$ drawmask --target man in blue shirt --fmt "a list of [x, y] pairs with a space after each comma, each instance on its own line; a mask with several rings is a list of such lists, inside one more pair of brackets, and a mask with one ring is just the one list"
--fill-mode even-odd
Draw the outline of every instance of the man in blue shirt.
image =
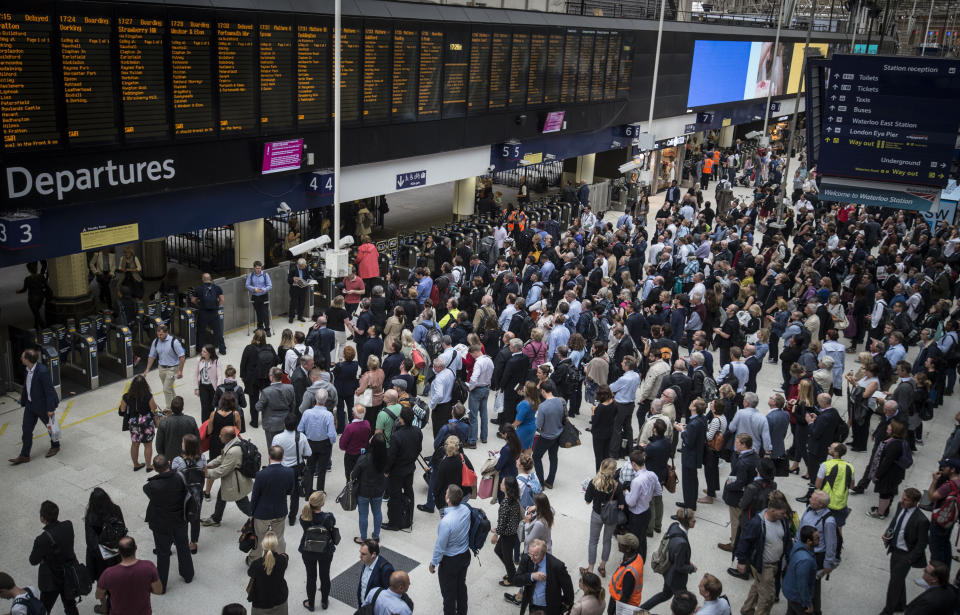
[[308, 441], [312, 453], [307, 461], [307, 467], [303, 479], [303, 489], [308, 499], [313, 490], [313, 475], [318, 467], [320, 470], [317, 482], [317, 490], [323, 491], [325, 487], [325, 474], [331, 459], [332, 445], [336, 442], [337, 436], [333, 414], [326, 408], [327, 390], [321, 389], [315, 392], [316, 406], [307, 410], [303, 415], [297, 429]]
[[634, 409], [636, 398], [636, 392], [640, 382], [639, 374], [635, 371], [636, 359], [628, 354], [620, 363], [624, 374], [609, 386], [614, 395], [614, 400], [617, 406], [617, 412], [614, 422], [610, 447], [610, 456], [614, 458], [621, 458], [621, 439], [625, 438], [628, 442], [632, 442], [632, 424], [630, 418]]
[[418, 268], [416, 273], [418, 281], [417, 282], [417, 299], [418, 305], [422, 308], [424, 304], [425, 300], [429, 298], [433, 287], [433, 281], [429, 276], [424, 268]]
[[889, 337], [890, 346], [884, 356], [889, 361], [891, 366], [895, 367], [899, 362], [905, 358], [906, 351], [902, 343], [903, 341], [903, 334], [899, 331], [893, 331]]
[[156, 338], [152, 343], [149, 351], [146, 368], [144, 373], [148, 373], [155, 361], [158, 365], [158, 371], [164, 394], [166, 410], [170, 408], [176, 394], [174, 388], [175, 380], [182, 378], [185, 359], [185, 350], [179, 340], [169, 335], [168, 325], [162, 324], [157, 327]]
[[364, 605], [374, 603], [374, 615], [413, 615], [413, 602], [406, 593], [409, 588], [410, 583], [408, 574], [403, 571], [395, 571], [390, 576], [388, 589], [373, 587], [369, 590], [363, 603]]
[[454, 372], [447, 368], [447, 363], [439, 357], [433, 361], [433, 371], [435, 375], [430, 387], [429, 405], [431, 409], [431, 421], [435, 438], [441, 427], [447, 423], [451, 416], [452, 406], [451, 399], [455, 376]]
[[540, 280], [538, 273], [532, 273], [530, 277], [531, 285], [526, 297], [526, 306], [533, 306], [540, 301], [543, 289], [543, 284]]
[[523, 556], [516, 573], [511, 580], [514, 584], [523, 587], [523, 598], [521, 604], [521, 611], [527, 611], [528, 606], [531, 613], [565, 613], [572, 607], [574, 596], [574, 588], [569, 574], [563, 562], [547, 552], [546, 543], [540, 539], [530, 540], [528, 553]]
[[255, 261], [253, 264], [253, 271], [249, 273], [245, 281], [245, 285], [248, 291], [251, 295], [251, 300], [256, 316], [257, 328], [265, 331], [268, 337], [272, 334], [270, 327], [269, 294], [272, 288], [272, 282], [270, 276], [263, 271], [262, 261]]
[[549, 336], [548, 343], [547, 361], [551, 361], [556, 352], [557, 348], [567, 344], [570, 337], [570, 330], [565, 326], [566, 318], [565, 314], [559, 314], [554, 318], [553, 327]]
[[468, 606], [466, 575], [470, 563], [469, 536], [471, 521], [471, 509], [462, 503], [463, 493], [458, 485], [449, 485], [445, 496], [447, 506], [443, 511], [441, 520], [438, 526], [438, 535], [429, 567], [429, 573], [435, 574], [439, 565], [439, 579], [440, 589], [443, 600], [443, 615], [466, 615]]

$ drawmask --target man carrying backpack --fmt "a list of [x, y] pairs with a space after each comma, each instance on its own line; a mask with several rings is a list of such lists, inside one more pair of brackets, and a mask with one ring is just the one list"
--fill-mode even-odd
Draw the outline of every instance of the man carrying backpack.
[[828, 575], [837, 565], [836, 557], [838, 540], [838, 532], [837, 521], [829, 507], [830, 495], [823, 491], [814, 491], [810, 497], [808, 506], [801, 517], [799, 527], [811, 526], [818, 530], [820, 537], [820, 541], [814, 548], [814, 555], [817, 565], [818, 575], [813, 594], [813, 615], [821, 615], [821, 576]]
[[938, 561], [945, 564], [949, 573], [952, 561], [951, 554], [950, 537], [960, 512], [960, 460], [953, 458], [940, 459], [938, 471], [933, 473], [933, 478], [927, 493], [930, 502], [934, 504], [934, 508], [929, 526], [929, 544], [931, 561]]
[[648, 611], [686, 589], [688, 575], [697, 571], [697, 567], [690, 562], [691, 550], [687, 532], [696, 525], [695, 511], [684, 508], [677, 511], [676, 516], [677, 521], [671, 524], [667, 532], [662, 539], [659, 547], [652, 557], [652, 567], [654, 571], [663, 575], [664, 579], [664, 589], [650, 598], [641, 605], [640, 609]]
[[46, 615], [47, 611], [43, 605], [39, 598], [40, 592], [35, 586], [29, 586], [22, 588], [18, 587], [11, 576], [6, 573], [0, 572], [0, 597], [7, 599], [12, 600], [10, 615]]
[[462, 503], [464, 494], [458, 485], [450, 485], [446, 492], [446, 507], [438, 527], [438, 533], [428, 571], [435, 575], [439, 566], [439, 581], [443, 604], [443, 615], [466, 615], [468, 607], [466, 576], [470, 561], [469, 543], [471, 524], [471, 509]]
[[243, 462], [243, 452], [240, 439], [236, 433], [236, 428], [232, 426], [225, 426], [220, 433], [220, 438], [224, 446], [222, 454], [208, 463], [204, 470], [207, 479], [221, 479], [214, 511], [211, 516], [201, 521], [202, 525], [206, 527], [212, 526], [216, 527], [220, 525], [227, 502], [236, 502], [237, 506], [245, 516], [250, 516], [250, 504], [248, 496], [252, 491], [253, 479], [241, 473], [240, 469]]
[[149, 500], [146, 515], [146, 520], [153, 534], [157, 559], [157, 569], [164, 591], [166, 590], [170, 563], [171, 546], [176, 545], [179, 575], [189, 584], [194, 578], [194, 567], [189, 546], [185, 509], [186, 497], [188, 492], [187, 485], [178, 472], [171, 471], [169, 461], [162, 455], [156, 455], [152, 461], [156, 474], [148, 479], [143, 489]]

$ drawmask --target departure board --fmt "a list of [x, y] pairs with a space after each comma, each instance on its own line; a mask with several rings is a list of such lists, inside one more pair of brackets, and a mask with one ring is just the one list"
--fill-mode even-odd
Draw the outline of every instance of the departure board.
[[568, 31], [565, 36], [564, 57], [562, 72], [561, 89], [561, 103], [576, 103], [578, 67], [580, 48], [580, 35], [575, 31]]
[[473, 32], [471, 36], [470, 65], [469, 80], [468, 109], [471, 114], [479, 114], [487, 110], [492, 36], [490, 32]]
[[608, 42], [605, 75], [604, 100], [612, 102], [616, 97], [620, 51], [620, 34], [612, 31], [609, 35]]
[[[341, 36], [341, 122], [358, 121], [360, 118], [360, 82], [362, 73], [360, 72], [362, 35], [359, 27], [349, 27], [343, 26]], [[333, 79], [331, 70], [331, 81]]]
[[70, 144], [113, 143], [118, 140], [110, 45], [112, 28], [112, 18], [104, 16], [60, 14], [61, 57], [68, 136]]
[[443, 53], [443, 32], [436, 30], [422, 30], [421, 35], [419, 66], [418, 111], [418, 119], [439, 119], [440, 115], [441, 93], [441, 77]]
[[608, 38], [608, 32], [597, 32], [595, 36], [594, 53], [592, 64], [590, 97], [593, 102], [602, 101], [604, 97], [604, 84]]
[[632, 72], [632, 37], [626, 36], [622, 39], [620, 50], [620, 55], [619, 76], [617, 90], [617, 98], [629, 98], [630, 90], [630, 83]]
[[373, 27], [369, 25], [364, 29], [363, 80], [363, 116], [365, 120], [376, 121], [385, 121], [390, 118], [391, 106], [390, 57], [392, 41], [391, 30], [385, 27]]
[[0, 93], [0, 120], [2, 124], [4, 149], [15, 150], [60, 145], [60, 133], [58, 128], [52, 77], [52, 63], [50, 55], [50, 43], [52, 32], [51, 15], [36, 13], [0, 13]]
[[593, 31], [584, 31], [581, 36], [580, 45], [577, 94], [577, 102], [583, 103], [591, 101], [591, 72], [593, 68], [592, 62], [595, 34]]
[[214, 134], [216, 130], [213, 96], [213, 72], [211, 54], [211, 22], [199, 20], [170, 20], [169, 25], [170, 52], [174, 129], [174, 134], [179, 137], [194, 137]]
[[560, 98], [563, 68], [564, 50], [564, 44], [565, 38], [563, 34], [551, 34], [548, 38], [547, 46], [548, 50], [545, 75], [544, 94], [543, 102], [546, 104], [554, 104], [560, 102]]
[[527, 86], [527, 105], [539, 105], [543, 103], [544, 93], [544, 82], [546, 70], [547, 54], [547, 34], [533, 33], [530, 39], [530, 51], [529, 74]]
[[530, 64], [530, 35], [526, 33], [514, 32], [512, 38], [512, 47], [509, 86], [508, 106], [514, 108], [522, 107], [526, 101], [527, 83], [527, 75]]
[[123, 118], [123, 130], [127, 141], [168, 137], [168, 124], [166, 108], [165, 66], [163, 48], [164, 20], [159, 18], [143, 18], [117, 17], [117, 39], [120, 67], [120, 82]]
[[509, 83], [510, 75], [509, 70], [511, 38], [510, 33], [495, 32], [493, 36], [490, 65], [489, 104], [491, 110], [506, 108], [509, 91]]
[[466, 116], [467, 104], [468, 82], [469, 76], [468, 72], [470, 55], [469, 44], [466, 30], [449, 28], [446, 33], [444, 57], [442, 106], [442, 115], [444, 119], [462, 117]]
[[393, 48], [393, 60], [392, 117], [395, 121], [412, 121], [416, 119], [417, 94], [417, 71], [419, 43], [419, 32], [415, 30], [403, 29], [394, 29]]
[[261, 23], [259, 27], [260, 120], [264, 133], [273, 133], [293, 128], [294, 124], [293, 94], [295, 85], [294, 74], [294, 29], [292, 25], [271, 24]]
[[218, 76], [220, 132], [231, 134], [256, 134], [258, 129], [256, 109], [256, 92], [254, 56], [254, 43], [255, 33], [253, 23], [217, 22], [217, 47], [216, 51]]
[[301, 24], [297, 28], [297, 114], [298, 126], [307, 127], [322, 125], [326, 123], [331, 114], [330, 103], [330, 82], [327, 78], [327, 68], [332, 65], [332, 54], [330, 50], [330, 30], [329, 26]]

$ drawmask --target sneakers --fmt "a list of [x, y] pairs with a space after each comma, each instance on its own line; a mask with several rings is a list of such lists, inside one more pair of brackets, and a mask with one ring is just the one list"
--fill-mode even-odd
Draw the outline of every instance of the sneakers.
[[201, 525], [205, 527], [219, 527], [221, 524], [221, 522], [212, 518], [213, 517], [209, 517], [201, 520]]
[[880, 514], [877, 507], [871, 507], [871, 509], [864, 514], [869, 517], [876, 519], [886, 519], [887, 515], [885, 514]]

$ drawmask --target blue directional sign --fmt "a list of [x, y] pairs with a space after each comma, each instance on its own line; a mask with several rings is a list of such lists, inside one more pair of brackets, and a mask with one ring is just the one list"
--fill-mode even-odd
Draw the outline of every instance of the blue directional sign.
[[396, 189], [398, 190], [426, 185], [426, 170], [421, 170], [419, 171], [409, 172], [396, 175]]
[[826, 85], [821, 116], [821, 144], [817, 170], [824, 175], [943, 187], [947, 181], [960, 121], [960, 61], [953, 60], [852, 55], [834, 55], [830, 62], [830, 75]]

